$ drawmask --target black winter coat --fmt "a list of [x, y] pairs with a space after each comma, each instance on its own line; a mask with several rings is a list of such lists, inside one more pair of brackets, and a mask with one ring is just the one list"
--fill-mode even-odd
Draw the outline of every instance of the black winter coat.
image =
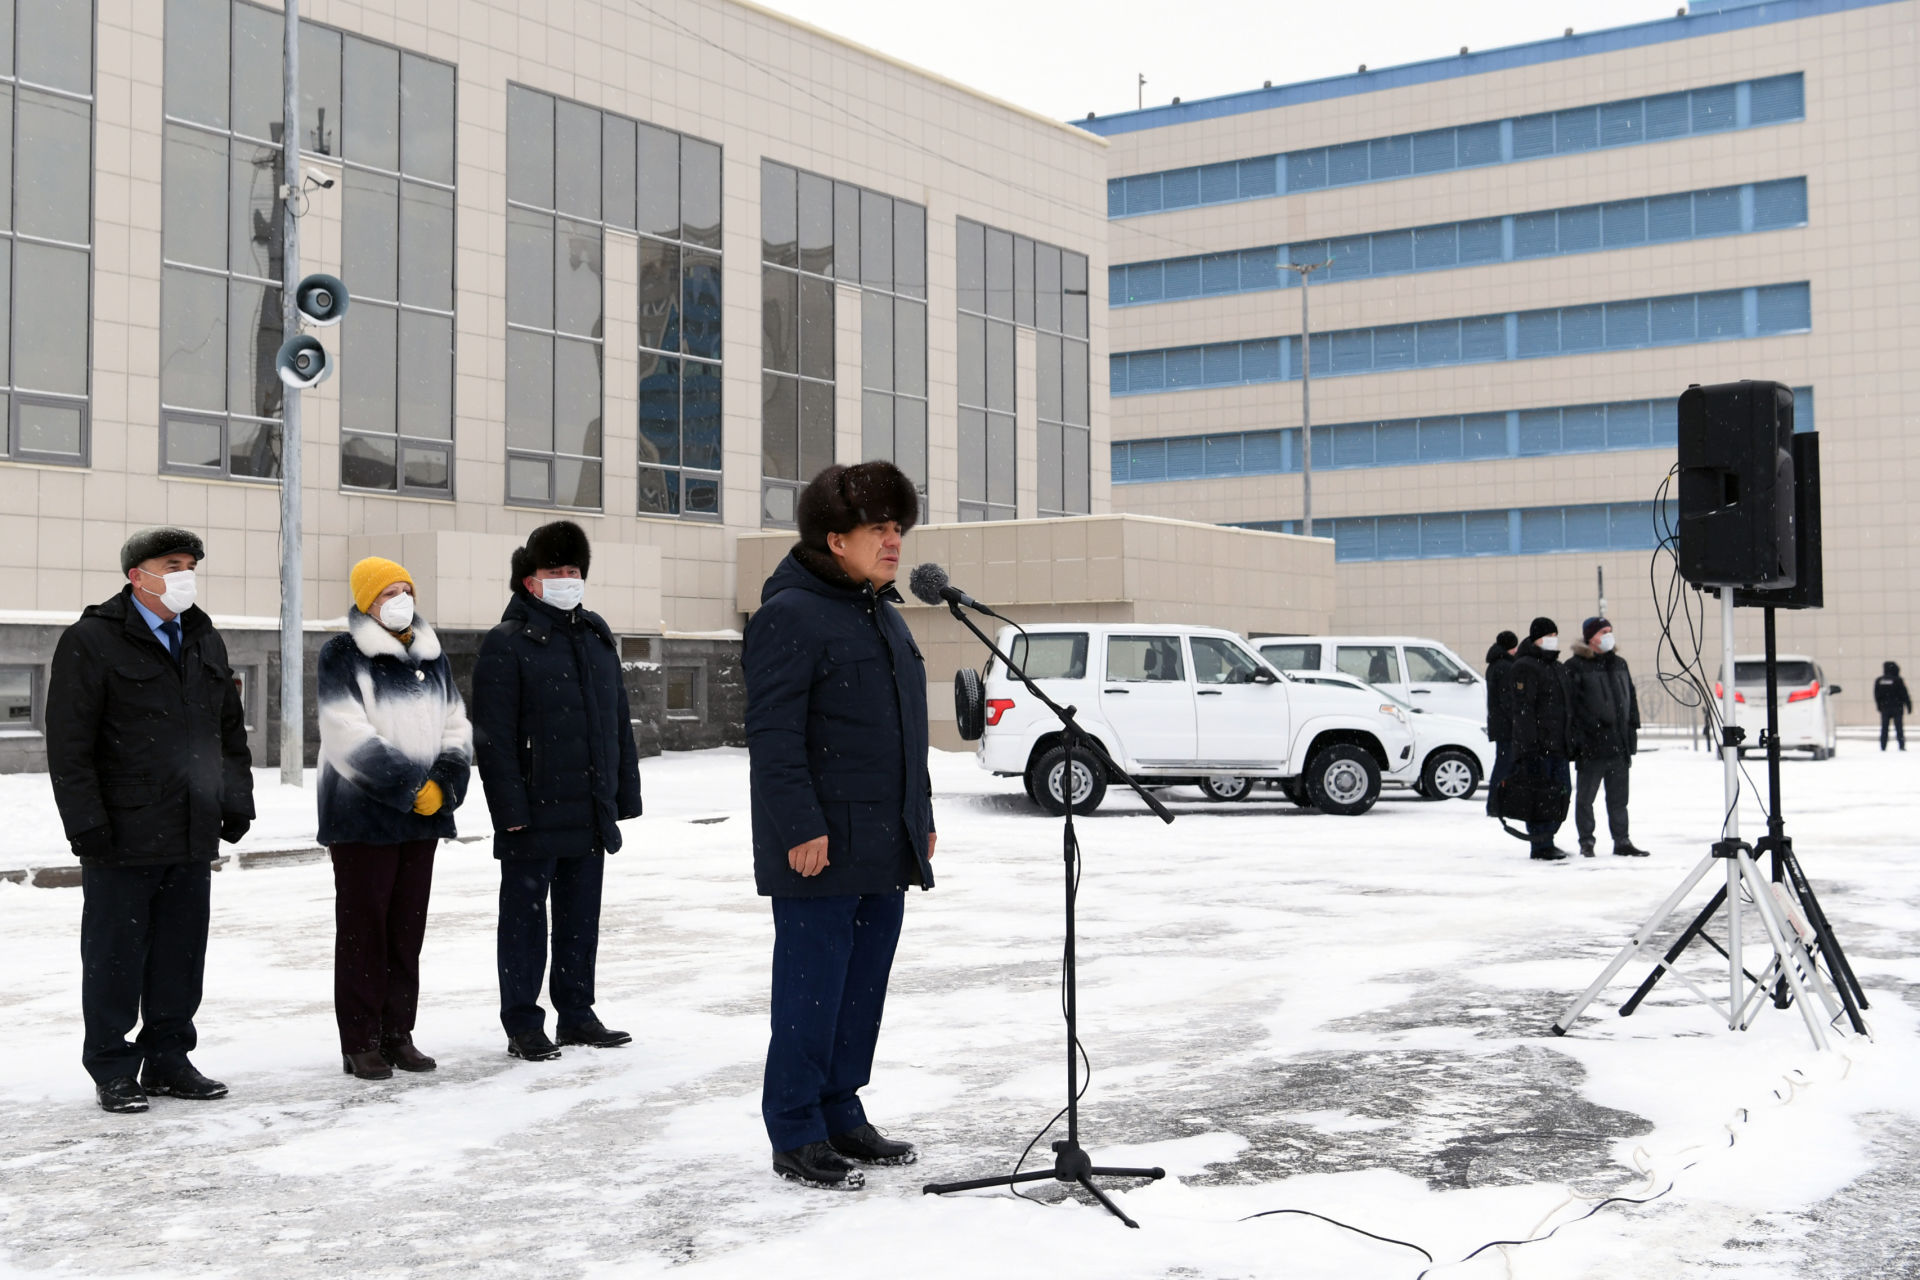
[[562, 612], [516, 587], [502, 619], [484, 638], [475, 667], [469, 716], [474, 728], [475, 754], [495, 830], [494, 851], [498, 858], [565, 857], [620, 850], [623, 841], [616, 821], [640, 816], [642, 807], [636, 748], [617, 646], [605, 621], [584, 607]]
[[1512, 744], [1516, 758], [1537, 757], [1566, 758], [1569, 754], [1569, 701], [1564, 668], [1557, 661], [1557, 653], [1539, 649], [1531, 639], [1519, 646], [1509, 673]]
[[[934, 883], [926, 846], [934, 827], [928, 759], [928, 718], [924, 661], [896, 608], [897, 592], [853, 584], [828, 555], [797, 546], [765, 582], [761, 607], [748, 622], [744, 645], [755, 877], [759, 894], [777, 897], [813, 897], [890, 892]], [[815, 877], [802, 877], [788, 865], [789, 849], [826, 835], [829, 865]]]
[[1496, 644], [1488, 650], [1486, 673], [1487, 733], [1490, 741], [1499, 742], [1510, 740], [1512, 731], [1511, 691], [1510, 680], [1514, 657]]
[[1876, 707], [1880, 714], [1889, 716], [1912, 712], [1912, 702], [1906, 686], [1895, 664], [1887, 663], [1885, 673], [1875, 681], [1873, 689]]
[[115, 598], [87, 608], [57, 643], [48, 692], [46, 737], [51, 782], [66, 834], [80, 846], [82, 863], [95, 866], [162, 865], [215, 859], [223, 819], [254, 817], [251, 766], [243, 709], [221, 637], [204, 611], [192, 606], [182, 616], [181, 660], [178, 664], [135, 607], [130, 584]]
[[1628, 664], [1616, 653], [1598, 653], [1583, 644], [1576, 644], [1564, 668], [1569, 702], [1569, 753], [1574, 760], [1607, 761], [1628, 758], [1637, 753], [1637, 733], [1640, 723], [1636, 693]]

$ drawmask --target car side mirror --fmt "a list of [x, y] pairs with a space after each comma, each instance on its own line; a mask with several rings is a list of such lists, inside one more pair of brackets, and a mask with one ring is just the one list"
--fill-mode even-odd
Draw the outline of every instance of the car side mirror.
[[1456, 682], [1462, 685], [1471, 685], [1477, 682], [1475, 677], [1469, 673], [1463, 672], [1456, 678]]
[[1252, 682], [1262, 684], [1278, 684], [1278, 677], [1264, 669], [1256, 669], [1252, 674]]
[[1830, 696], [1837, 696], [1843, 692], [1842, 687], [1835, 685], [1831, 685], [1827, 687], [1827, 691]]

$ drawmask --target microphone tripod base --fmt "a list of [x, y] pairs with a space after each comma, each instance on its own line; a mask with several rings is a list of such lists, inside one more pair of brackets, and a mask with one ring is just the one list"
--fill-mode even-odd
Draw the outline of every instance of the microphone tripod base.
[[1132, 1168], [1096, 1166], [1087, 1152], [1076, 1143], [1064, 1139], [1052, 1143], [1056, 1158], [1053, 1170], [1043, 1170], [949, 1183], [926, 1184], [922, 1194], [938, 1195], [953, 1192], [1001, 1187], [1048, 1180], [1081, 1186], [1111, 1213], [1130, 1228], [1138, 1228], [1138, 1224], [1124, 1213], [1092, 1179], [1096, 1177], [1127, 1178], [1157, 1180], [1166, 1176], [1163, 1168]]

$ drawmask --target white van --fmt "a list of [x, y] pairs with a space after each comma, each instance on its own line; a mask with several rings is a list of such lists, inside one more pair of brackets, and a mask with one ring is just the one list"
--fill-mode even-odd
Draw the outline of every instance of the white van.
[[[1300, 781], [1315, 808], [1338, 814], [1363, 814], [1378, 798], [1383, 774], [1403, 780], [1414, 770], [1413, 743], [1405, 712], [1390, 701], [1361, 691], [1293, 683], [1255, 656], [1236, 634], [1215, 628], [1139, 623], [1049, 623], [1001, 628], [996, 641], [1056, 702], [1076, 707], [1079, 724], [1100, 741], [1124, 771], [1151, 785], [1199, 785], [1215, 799], [1241, 799], [1257, 777]], [[978, 738], [978, 766], [1001, 776], [1023, 776], [1029, 795], [1050, 812], [1063, 812], [1069, 790], [1076, 814], [1097, 808], [1111, 780], [1078, 755], [1070, 784], [1058, 720], [994, 659], [982, 677], [967, 668], [956, 674], [956, 707], [962, 738]]]
[[1337, 671], [1392, 693], [1409, 704], [1436, 714], [1456, 716], [1486, 725], [1486, 694], [1484, 677], [1460, 656], [1438, 641], [1419, 636], [1264, 636], [1251, 641], [1267, 661], [1282, 671]]
[[[1835, 753], [1837, 742], [1836, 725], [1829, 700], [1842, 689], [1827, 684], [1821, 665], [1810, 656], [1795, 654], [1777, 655], [1777, 687], [1780, 742], [1782, 751], [1805, 750], [1816, 760], [1830, 759]], [[1765, 661], [1763, 654], [1736, 655], [1735, 721], [1747, 729], [1748, 739], [1739, 751], [1742, 756], [1766, 751], [1761, 736], [1767, 724]], [[1716, 683], [1716, 698], [1721, 687]]]

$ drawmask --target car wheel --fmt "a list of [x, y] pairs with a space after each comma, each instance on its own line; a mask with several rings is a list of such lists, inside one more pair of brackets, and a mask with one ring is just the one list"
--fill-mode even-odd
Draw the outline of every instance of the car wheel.
[[1211, 775], [1201, 779], [1199, 786], [1201, 791], [1208, 799], [1219, 802], [1229, 802], [1247, 799], [1251, 795], [1254, 785], [1253, 780], [1247, 777], [1231, 775]]
[[1283, 793], [1294, 805], [1304, 808], [1312, 807], [1312, 800], [1307, 791], [1304, 779], [1299, 777], [1280, 779], [1280, 788]]
[[1306, 774], [1306, 786], [1314, 806], [1326, 813], [1347, 816], [1363, 814], [1374, 805], [1380, 793], [1381, 777], [1378, 764], [1365, 749], [1347, 744], [1336, 744], [1325, 748], [1314, 757]]
[[1432, 753], [1423, 767], [1421, 779], [1422, 794], [1430, 800], [1470, 800], [1481, 783], [1479, 764], [1469, 752], [1449, 747]]
[[[1059, 815], [1065, 812], [1067, 801], [1067, 748], [1058, 745], [1044, 753], [1033, 767], [1030, 789], [1041, 807], [1051, 814]], [[1074, 814], [1086, 814], [1098, 809], [1108, 786], [1102, 772], [1084, 752], [1076, 752], [1073, 760], [1071, 792]]]

